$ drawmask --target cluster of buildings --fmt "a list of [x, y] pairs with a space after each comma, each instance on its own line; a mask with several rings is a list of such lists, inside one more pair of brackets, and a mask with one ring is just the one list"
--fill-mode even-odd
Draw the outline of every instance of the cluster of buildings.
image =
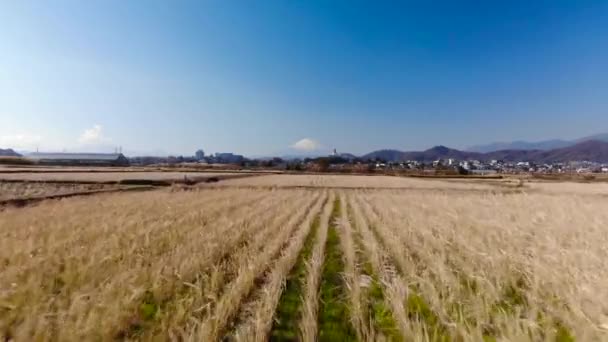
[[242, 164], [247, 160], [244, 156], [232, 153], [218, 153], [207, 155], [201, 150], [195, 152], [194, 156], [179, 156], [157, 157], [134, 157], [130, 158], [131, 165], [141, 165], [164, 164], [171, 164], [169, 165], [184, 163], [194, 163], [217, 164]]
[[458, 160], [449, 158], [447, 159], [441, 159], [426, 163], [417, 161], [411, 161], [388, 163], [376, 163], [375, 168], [380, 169], [423, 170], [452, 169], [461, 173], [487, 175], [485, 174], [506, 173], [512, 174], [523, 173], [558, 174], [571, 173], [608, 173], [608, 164], [585, 161], [576, 161], [564, 163], [536, 163], [528, 161], [508, 162], [497, 160], [484, 161], [476, 160]]
[[43, 153], [35, 152], [26, 156], [26, 159], [41, 165], [54, 165], [77, 166], [81, 165], [84, 166], [129, 166], [129, 159], [125, 157], [122, 153]]
[[231, 153], [218, 153], [206, 156], [203, 151], [199, 150], [191, 157], [178, 156], [158, 157], [136, 157], [128, 158], [121, 153], [47, 153], [37, 152], [28, 154], [25, 158], [34, 163], [41, 165], [85, 166], [119, 166], [140, 165], [163, 164], [196, 163], [221, 164], [241, 164], [246, 160], [244, 156]]

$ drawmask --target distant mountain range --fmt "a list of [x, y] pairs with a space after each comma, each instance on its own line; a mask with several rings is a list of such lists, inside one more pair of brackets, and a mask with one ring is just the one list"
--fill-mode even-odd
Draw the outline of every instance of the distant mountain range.
[[13, 150], [11, 149], [0, 149], [0, 156], [1, 156], [20, 157], [21, 155]]
[[582, 142], [594, 140], [608, 142], [608, 133], [604, 133], [585, 137], [574, 140], [568, 140], [556, 139], [534, 142], [521, 141], [505, 142], [497, 142], [485, 145], [481, 145], [469, 147], [466, 151], [485, 153], [504, 150], [549, 150], [573, 146]]
[[530, 161], [539, 163], [550, 162], [587, 161], [591, 161], [603, 163], [608, 163], [608, 142], [597, 140], [586, 140], [570, 146], [548, 150], [534, 149], [536, 150], [516, 149], [510, 149], [495, 151], [484, 153], [456, 150], [443, 146], [437, 146], [424, 151], [408, 152], [404, 152], [396, 150], [381, 150], [372, 152], [365, 155], [361, 156], [362, 159], [371, 160], [377, 159], [394, 162], [410, 160], [422, 162], [428, 162], [440, 159], [446, 159], [450, 158], [461, 160], [474, 159], [484, 161], [493, 160], [516, 161]]

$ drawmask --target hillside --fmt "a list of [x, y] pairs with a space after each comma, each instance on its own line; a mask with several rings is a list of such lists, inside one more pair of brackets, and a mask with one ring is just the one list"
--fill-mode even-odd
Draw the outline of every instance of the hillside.
[[0, 156], [20, 157], [22, 156], [14, 151], [15, 150], [10, 149], [0, 149]]
[[603, 133], [601, 134], [597, 134], [590, 136], [584, 137], [577, 140], [576, 141], [577, 143], [594, 140], [606, 142], [608, 142], [608, 133]]
[[568, 140], [556, 139], [534, 142], [523, 141], [503, 142], [496, 142], [488, 144], [474, 146], [467, 148], [467, 151], [483, 153], [487, 153], [499, 151], [512, 150], [551, 150], [564, 148], [573, 146], [579, 143], [594, 140], [608, 142], [608, 133], [601, 134], [597, 134], [573, 140]]
[[549, 162], [550, 161], [559, 161], [584, 160], [600, 162], [604, 163], [608, 161], [608, 142], [594, 140], [593, 140], [580, 143], [573, 146], [539, 153], [537, 160]]
[[567, 147], [576, 143], [574, 142], [556, 139], [555, 140], [551, 140], [535, 142], [520, 141], [508, 142], [500, 142], [492, 143], [485, 145], [474, 146], [467, 149], [467, 151], [483, 153], [487, 153], [491, 152], [509, 150], [549, 150], [559, 148]]
[[395, 150], [381, 150], [372, 152], [362, 156], [361, 158], [367, 160], [399, 161], [412, 160], [422, 162], [448, 158], [461, 159], [479, 158], [482, 154], [471, 152], [466, 152], [439, 145], [424, 151], [414, 151], [406, 152]]
[[578, 161], [582, 160], [600, 162], [608, 162], [608, 142], [593, 140], [581, 142], [572, 146], [548, 150], [520, 150], [510, 149], [484, 153], [462, 151], [441, 146], [437, 146], [427, 150], [423, 151], [404, 152], [396, 150], [383, 150], [372, 152], [361, 157], [370, 160], [378, 159], [393, 162], [409, 160], [413, 160], [421, 162], [428, 162], [440, 159], [444, 159], [453, 158], [459, 160], [473, 159], [484, 160], [524, 161], [543, 162], [557, 162]]

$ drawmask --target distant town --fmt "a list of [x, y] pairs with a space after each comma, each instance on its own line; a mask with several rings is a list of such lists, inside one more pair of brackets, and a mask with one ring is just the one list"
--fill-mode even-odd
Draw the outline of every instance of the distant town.
[[333, 153], [323, 156], [298, 158], [294, 157], [250, 158], [234, 153], [217, 153], [207, 154], [200, 148], [191, 156], [176, 156], [160, 157], [150, 156], [126, 157], [118, 150], [114, 153], [47, 153], [37, 152], [21, 155], [11, 150], [0, 150], [0, 163], [83, 166], [152, 166], [201, 168], [254, 169], [319, 172], [352, 173], [400, 173], [416, 175], [481, 175], [533, 173], [544, 174], [579, 174], [608, 173], [608, 142], [596, 140], [578, 142], [571, 146], [548, 150], [504, 150], [485, 153], [462, 151], [439, 146], [420, 152], [403, 152], [395, 150], [381, 150], [360, 156], [347, 153], [340, 153], [334, 149]]

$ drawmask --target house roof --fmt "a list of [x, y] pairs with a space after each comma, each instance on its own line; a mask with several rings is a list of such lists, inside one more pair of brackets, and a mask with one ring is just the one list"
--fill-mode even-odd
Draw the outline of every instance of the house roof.
[[70, 160], [105, 160], [109, 161], [116, 160], [124, 156], [121, 154], [117, 154], [113, 153], [109, 154], [103, 153], [37, 153], [31, 153], [26, 157], [33, 159]]

